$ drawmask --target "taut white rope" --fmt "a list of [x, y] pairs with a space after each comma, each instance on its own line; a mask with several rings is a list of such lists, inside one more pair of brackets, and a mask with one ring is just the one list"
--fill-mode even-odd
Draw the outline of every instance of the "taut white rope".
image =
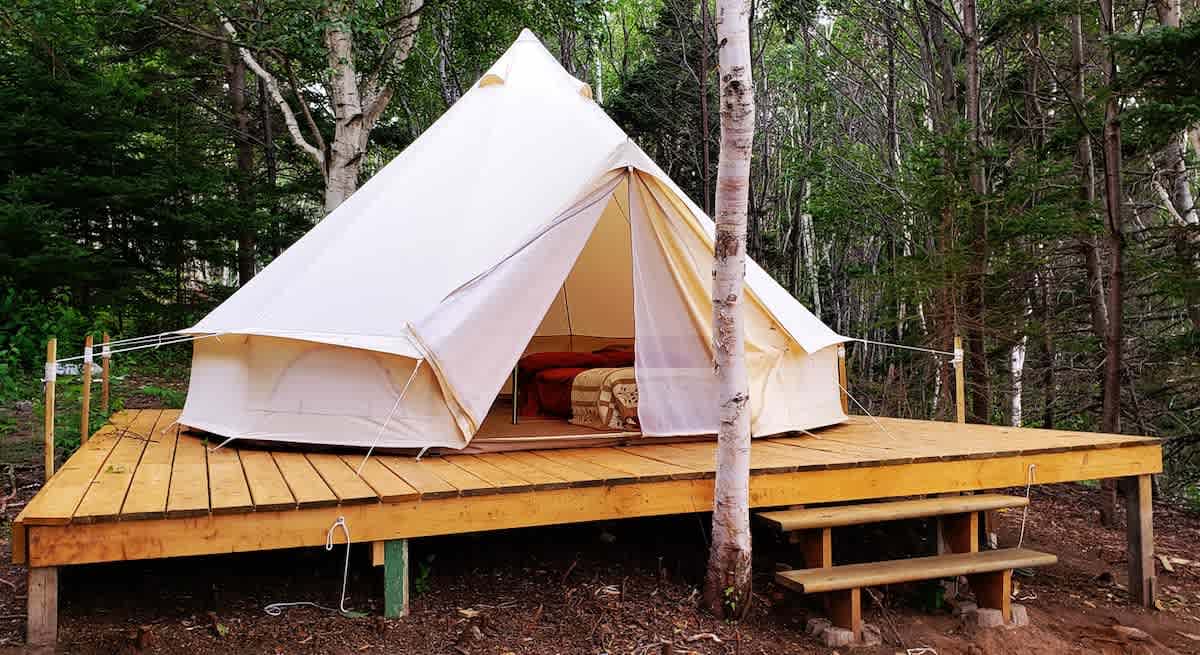
[[948, 357], [954, 357], [956, 353], [940, 350], [913, 346], [876, 341], [862, 338], [851, 338], [850, 341], [859, 342], [869, 344], [909, 350], [928, 353]]
[[356, 474], [361, 474], [362, 470], [377, 444], [401, 402], [406, 395], [409, 389], [424, 361], [423, 359], [418, 359], [413, 370], [397, 398], [385, 420], [381, 425], [372, 443], [360, 464], [356, 470]]
[[[195, 335], [191, 335], [156, 341], [156, 342], [122, 348], [110, 349], [109, 354], [115, 354], [151, 348], [158, 348], [164, 345], [170, 345], [194, 341], [214, 337], [219, 337], [221, 334], [213, 333], [214, 334]], [[59, 363], [81, 360], [86, 360], [90, 355], [86, 353], [82, 355], [57, 359], [56, 362]]]
[[871, 420], [885, 435], [894, 440], [897, 438], [889, 432], [854, 396], [850, 394], [848, 390], [838, 382], [838, 385], [841, 389]]

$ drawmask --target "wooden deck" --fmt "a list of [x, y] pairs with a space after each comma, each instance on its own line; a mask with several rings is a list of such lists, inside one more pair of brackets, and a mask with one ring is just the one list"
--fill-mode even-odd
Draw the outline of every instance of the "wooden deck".
[[[529, 526], [706, 511], [712, 509], [713, 442], [659, 444], [432, 457], [421, 460], [390, 455], [372, 457], [360, 475], [354, 473], [363, 455], [261, 450], [231, 447], [211, 452], [200, 437], [178, 430], [172, 410], [131, 410], [118, 413], [67, 461], [17, 518], [14, 528], [14, 560], [35, 567], [236, 552], [323, 545], [331, 522], [344, 515], [356, 541], [378, 541]], [[1144, 475], [1162, 471], [1159, 440], [1139, 437], [892, 419], [853, 419], [810, 436], [754, 440], [752, 454], [751, 504], [763, 507], [981, 490], [1024, 485], [1033, 463], [1036, 483]]]

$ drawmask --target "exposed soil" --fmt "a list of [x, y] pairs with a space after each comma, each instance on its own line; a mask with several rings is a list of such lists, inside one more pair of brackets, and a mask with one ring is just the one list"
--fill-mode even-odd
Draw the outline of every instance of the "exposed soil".
[[[789, 560], [789, 548], [768, 532], [756, 532], [756, 598], [750, 617], [738, 624], [713, 620], [696, 606], [706, 551], [705, 516], [683, 516], [414, 540], [411, 555], [415, 592], [411, 617], [382, 619], [382, 572], [370, 566], [365, 545], [352, 548], [347, 607], [372, 613], [364, 618], [343, 618], [335, 612], [308, 607], [291, 608], [276, 618], [262, 611], [267, 603], [310, 600], [330, 607], [338, 605], [344, 550], [311, 549], [65, 568], [60, 577], [60, 653], [445, 653], [449, 655], [583, 653], [637, 654], [829, 652], [803, 631], [808, 618], [820, 610], [771, 583], [774, 562]], [[1060, 563], [1019, 579], [1018, 600], [1029, 609], [1032, 624], [1024, 628], [981, 630], [939, 606], [929, 584], [877, 591], [863, 614], [883, 632], [884, 645], [858, 653], [1200, 653], [1200, 517], [1158, 503], [1155, 518], [1158, 549], [1175, 571], [1159, 567], [1160, 611], [1135, 609], [1127, 602], [1123, 529], [1099, 528], [1095, 490], [1075, 484], [1035, 488], [1024, 544], [1059, 555]], [[0, 498], [6, 498], [0, 536], [0, 653], [24, 652], [25, 570], [11, 564], [9, 522], [37, 489], [41, 467], [32, 463], [14, 467], [12, 481], [0, 463]], [[853, 556], [923, 547], [927, 527], [913, 521], [835, 535], [835, 552]], [[1021, 511], [1000, 513], [1001, 545], [1017, 543]], [[4, 445], [7, 455], [16, 454], [11, 437]]]

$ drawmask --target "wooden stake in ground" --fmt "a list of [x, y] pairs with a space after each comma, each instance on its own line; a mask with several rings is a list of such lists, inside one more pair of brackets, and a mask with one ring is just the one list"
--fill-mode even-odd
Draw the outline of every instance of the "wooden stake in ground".
[[953, 363], [955, 375], [955, 388], [956, 422], [961, 423], [966, 423], [966, 417], [965, 378], [964, 371], [964, 354], [962, 340], [961, 336], [954, 336], [954, 358]]
[[745, 360], [743, 306], [742, 299], [745, 265], [749, 175], [755, 124], [755, 112], [751, 70], [749, 4], [744, 0], [717, 0], [717, 20], [721, 137], [717, 179], [714, 260], [713, 306], [714, 365], [718, 382], [719, 423], [712, 540], [704, 593], [705, 604], [716, 616], [744, 616], [751, 598], [751, 545], [749, 519], [750, 426], [748, 381]]
[[103, 415], [107, 416], [109, 412], [110, 400], [110, 364], [111, 356], [109, 352], [109, 347], [110, 337], [108, 333], [104, 333], [102, 337], [102, 370], [101, 393], [101, 410]]
[[89, 334], [85, 337], [84, 354], [81, 373], [82, 385], [81, 395], [80, 444], [86, 444], [90, 435], [90, 416], [93, 356], [93, 349], [94, 343], [93, 336]]
[[54, 457], [55, 409], [56, 349], [56, 338], [50, 338], [47, 343], [47, 354], [45, 375], [44, 406], [44, 459], [45, 479], [48, 480], [53, 476], [55, 463]]

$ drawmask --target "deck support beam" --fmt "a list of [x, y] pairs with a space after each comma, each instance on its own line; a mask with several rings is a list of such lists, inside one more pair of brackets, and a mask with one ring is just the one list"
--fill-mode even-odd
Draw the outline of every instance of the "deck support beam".
[[409, 613], [409, 552], [407, 539], [397, 539], [384, 542], [384, 577], [385, 607], [384, 616], [388, 618], [406, 617]]
[[53, 647], [57, 639], [58, 617], [58, 567], [35, 567], [29, 569], [27, 596], [27, 645], [33, 648]]
[[1132, 600], [1141, 606], [1151, 608], [1155, 607], [1157, 592], [1157, 581], [1155, 573], [1152, 492], [1152, 475], [1141, 475], [1122, 478], [1126, 507], [1128, 571], [1128, 584]]

